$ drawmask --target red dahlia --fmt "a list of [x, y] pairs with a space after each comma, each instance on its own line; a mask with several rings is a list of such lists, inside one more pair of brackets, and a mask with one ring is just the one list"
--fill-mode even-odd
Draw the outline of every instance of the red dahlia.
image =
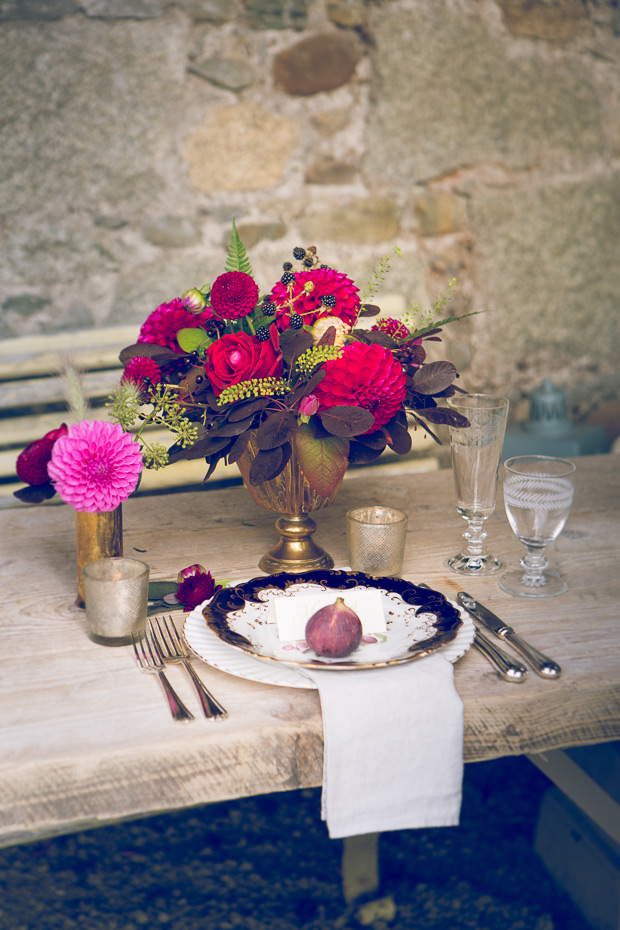
[[[360, 306], [359, 289], [345, 274], [332, 269], [318, 269], [295, 273], [292, 288], [292, 296], [296, 299], [293, 305], [293, 312], [302, 316], [305, 325], [312, 325], [317, 319], [328, 316], [340, 318], [350, 327], [357, 318]], [[291, 311], [288, 305], [289, 293], [287, 286], [279, 282], [274, 287], [269, 298], [277, 307], [277, 325], [281, 330], [289, 327]], [[333, 296], [336, 304], [333, 308], [322, 304], [322, 297]], [[314, 286], [310, 293], [304, 294], [304, 285], [310, 281]]]
[[399, 321], [393, 318], [384, 317], [377, 320], [376, 324], [372, 326], [372, 330], [385, 332], [394, 338], [399, 339], [403, 339], [410, 335], [409, 329]]
[[325, 377], [313, 390], [320, 403], [319, 411], [335, 406], [359, 406], [370, 411], [375, 417], [374, 426], [366, 432], [373, 432], [389, 421], [400, 408], [405, 398], [406, 378], [401, 365], [388, 349], [376, 344], [371, 345], [355, 342], [345, 346], [342, 357], [324, 363]]
[[16, 472], [21, 481], [32, 486], [40, 486], [50, 482], [47, 465], [50, 461], [54, 444], [60, 437], [66, 435], [68, 430], [66, 425], [62, 424], [59, 428], [49, 432], [43, 437], [28, 445], [18, 456], [16, 462]]
[[214, 281], [210, 295], [210, 301], [214, 314], [221, 319], [236, 320], [248, 315], [253, 311], [258, 301], [259, 293], [258, 288], [252, 277], [244, 273], [235, 271], [222, 274]]
[[121, 383], [129, 382], [135, 385], [141, 390], [145, 390], [161, 382], [162, 378], [160, 366], [152, 359], [143, 356], [139, 356], [131, 359], [127, 365], [121, 378]]
[[151, 343], [167, 347], [175, 351], [182, 352], [177, 340], [177, 334], [180, 329], [202, 326], [212, 317], [211, 311], [207, 310], [198, 315], [187, 310], [180, 298], [176, 298], [169, 302], [162, 304], [151, 313], [142, 326], [137, 343]]

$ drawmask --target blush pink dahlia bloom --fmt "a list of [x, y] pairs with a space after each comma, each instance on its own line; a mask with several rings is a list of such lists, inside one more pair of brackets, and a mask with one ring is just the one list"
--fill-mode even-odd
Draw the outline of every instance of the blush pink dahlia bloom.
[[233, 271], [222, 274], [214, 281], [210, 294], [210, 302], [214, 313], [218, 318], [226, 320], [234, 320], [239, 319], [251, 313], [258, 302], [259, 292], [258, 288], [252, 277], [242, 272]]
[[66, 434], [56, 441], [48, 467], [48, 473], [60, 497], [77, 511], [91, 513], [112, 511], [121, 503], [127, 500], [136, 487], [143, 465], [140, 446], [120, 425], [102, 421], [90, 421], [84, 420], [70, 426]]
[[345, 346], [342, 357], [325, 362], [324, 367], [326, 374], [322, 381], [315, 387], [314, 392], [319, 401], [319, 411], [335, 406], [346, 405], [359, 406], [370, 411], [375, 417], [374, 426], [366, 432], [373, 432], [389, 421], [401, 407], [405, 397], [406, 387], [406, 378], [401, 365], [393, 356], [391, 352], [378, 344], [368, 345], [357, 342]]
[[179, 297], [169, 302], [162, 304], [153, 311], [142, 325], [137, 341], [139, 343], [151, 343], [169, 348], [180, 353], [182, 352], [177, 340], [177, 334], [180, 329], [197, 327], [205, 324], [213, 315], [209, 309], [200, 314], [188, 311]]
[[[350, 327], [357, 318], [360, 305], [359, 289], [345, 274], [332, 269], [318, 269], [295, 273], [295, 280], [292, 287], [292, 296], [296, 298], [293, 307], [293, 312], [301, 315], [305, 325], [313, 325], [319, 318], [329, 316], [340, 318]], [[290, 309], [288, 305], [288, 287], [279, 282], [274, 286], [269, 299], [278, 307], [276, 321], [280, 329], [288, 328], [290, 321]], [[331, 307], [322, 304], [322, 297], [335, 297], [335, 306]], [[304, 294], [304, 286], [307, 282], [315, 285], [309, 293]]]

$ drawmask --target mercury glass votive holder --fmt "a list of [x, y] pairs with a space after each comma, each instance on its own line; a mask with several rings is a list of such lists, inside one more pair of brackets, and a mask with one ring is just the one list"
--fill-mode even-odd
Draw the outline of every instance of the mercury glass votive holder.
[[399, 577], [402, 572], [408, 518], [407, 514], [399, 510], [381, 506], [371, 506], [352, 509], [346, 514], [349, 564], [354, 571], [360, 571], [375, 577]]
[[149, 566], [140, 560], [119, 557], [101, 559], [88, 563], [82, 570], [88, 634], [91, 640], [101, 645], [118, 646], [131, 643], [131, 634], [145, 631], [147, 618]]

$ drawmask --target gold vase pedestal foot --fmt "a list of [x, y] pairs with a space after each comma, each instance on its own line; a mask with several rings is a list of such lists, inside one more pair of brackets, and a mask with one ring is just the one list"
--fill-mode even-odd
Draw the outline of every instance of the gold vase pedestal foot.
[[263, 556], [259, 562], [259, 568], [267, 574], [282, 572], [294, 573], [319, 569], [329, 569], [334, 567], [334, 559], [314, 542], [312, 535], [318, 527], [316, 523], [307, 513], [282, 515], [275, 521], [275, 526], [280, 535], [280, 541], [275, 547]]

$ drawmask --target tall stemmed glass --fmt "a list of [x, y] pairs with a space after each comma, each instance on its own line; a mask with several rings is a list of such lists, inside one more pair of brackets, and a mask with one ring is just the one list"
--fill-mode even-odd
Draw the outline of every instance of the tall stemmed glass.
[[527, 552], [520, 562], [522, 569], [507, 572], [499, 579], [499, 586], [508, 593], [524, 597], [550, 597], [564, 593], [569, 586], [556, 570], [547, 570], [549, 565], [545, 555], [545, 547], [558, 537], [566, 522], [573, 500], [574, 489], [573, 478], [575, 466], [571, 461], [550, 457], [530, 455], [510, 458], [504, 464], [504, 500], [506, 513], [513, 532], [526, 547]]
[[501, 561], [485, 549], [486, 532], [484, 524], [495, 508], [498, 471], [506, 426], [509, 403], [508, 399], [499, 395], [469, 394], [449, 398], [448, 405], [469, 420], [471, 426], [464, 428], [450, 428], [450, 436], [454, 482], [458, 513], [467, 521], [467, 528], [463, 534], [467, 542], [466, 549], [447, 560], [447, 566], [456, 572], [472, 576], [493, 574], [503, 567]]

